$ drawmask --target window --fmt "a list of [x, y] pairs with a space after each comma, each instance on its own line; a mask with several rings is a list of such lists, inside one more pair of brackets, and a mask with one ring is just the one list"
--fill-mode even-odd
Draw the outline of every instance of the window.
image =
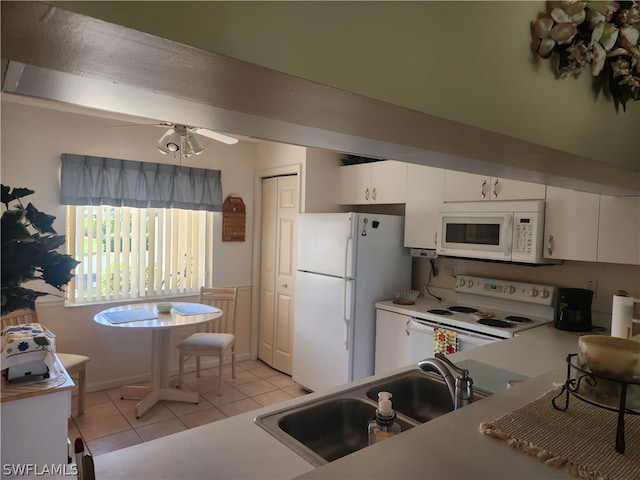
[[81, 262], [76, 268], [76, 276], [67, 289], [68, 302], [73, 304], [146, 298], [167, 295], [196, 293], [202, 285], [211, 284], [211, 272], [213, 245], [213, 212], [176, 209], [102, 206], [68, 206], [67, 226], [67, 252]]

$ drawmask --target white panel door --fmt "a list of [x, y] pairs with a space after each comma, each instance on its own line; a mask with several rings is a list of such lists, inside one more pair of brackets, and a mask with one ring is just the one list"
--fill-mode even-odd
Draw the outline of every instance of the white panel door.
[[263, 180], [262, 245], [262, 252], [259, 339], [258, 355], [261, 360], [284, 373], [292, 374], [292, 367], [294, 318], [294, 302], [296, 269], [297, 223], [299, 198], [297, 176], [283, 176]]
[[294, 176], [278, 177], [278, 214], [276, 274], [275, 289], [276, 295], [275, 316], [274, 348], [273, 367], [288, 374], [292, 373], [293, 340], [294, 322], [294, 303], [296, 272], [298, 200], [298, 177]]

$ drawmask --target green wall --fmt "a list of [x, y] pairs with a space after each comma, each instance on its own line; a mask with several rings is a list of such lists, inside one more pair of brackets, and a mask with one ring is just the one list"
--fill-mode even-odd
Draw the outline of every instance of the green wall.
[[632, 170], [640, 170], [640, 102], [629, 102], [626, 113], [616, 111], [612, 102], [594, 89], [588, 71], [576, 79], [555, 80], [549, 62], [537, 58], [531, 51], [531, 22], [547, 8], [545, 2], [510, 1], [344, 2], [183, 2], [93, 2], [51, 2], [69, 9], [160, 36], [401, 106], [494, 131]]

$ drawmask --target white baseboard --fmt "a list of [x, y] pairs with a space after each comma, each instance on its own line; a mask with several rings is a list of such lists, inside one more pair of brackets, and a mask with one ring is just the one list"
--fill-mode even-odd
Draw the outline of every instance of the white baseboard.
[[[109, 389], [119, 387], [125, 385], [130, 385], [143, 382], [147, 382], [150, 378], [150, 374], [141, 375], [107, 380], [100, 382], [87, 383], [86, 388], [87, 393]], [[218, 367], [218, 357], [203, 357], [201, 364], [201, 368], [207, 369], [210, 368]], [[185, 366], [185, 373], [195, 371], [195, 360], [193, 361], [189, 361]], [[236, 361], [239, 362], [252, 359], [250, 353], [246, 353], [241, 355], [236, 356]], [[170, 376], [178, 375], [178, 365], [170, 370]]]

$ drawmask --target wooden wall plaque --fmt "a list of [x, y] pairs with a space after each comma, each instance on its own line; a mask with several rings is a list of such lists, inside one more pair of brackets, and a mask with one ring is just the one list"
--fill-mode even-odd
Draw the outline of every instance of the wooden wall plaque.
[[222, 242], [231, 241], [245, 241], [246, 210], [245, 205], [241, 197], [233, 196], [229, 195], [225, 200], [223, 204], [223, 214], [222, 237]]

